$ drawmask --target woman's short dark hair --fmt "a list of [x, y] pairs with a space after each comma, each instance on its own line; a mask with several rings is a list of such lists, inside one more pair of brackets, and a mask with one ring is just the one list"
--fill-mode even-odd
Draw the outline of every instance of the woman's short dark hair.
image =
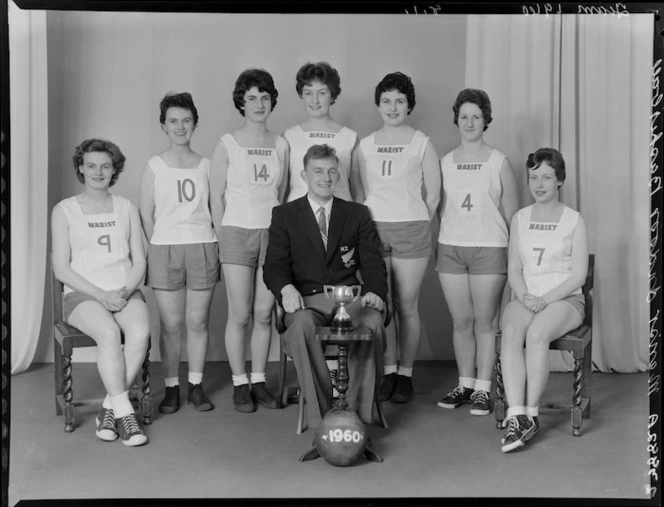
[[84, 175], [78, 170], [84, 163], [84, 153], [99, 152], [107, 153], [111, 158], [113, 167], [115, 171], [112, 176], [109, 186], [113, 186], [119, 175], [123, 170], [126, 158], [117, 145], [109, 141], [95, 138], [91, 138], [84, 141], [76, 147], [73, 157], [73, 165], [79, 182], [85, 183]]
[[454, 124], [458, 126], [458, 117], [461, 106], [465, 103], [472, 103], [477, 105], [481, 110], [484, 122], [484, 129], [485, 131], [492, 120], [491, 109], [491, 103], [487, 93], [484, 90], [468, 88], [461, 91], [458, 95], [453, 106], [454, 116]]
[[408, 115], [414, 108], [416, 103], [415, 98], [415, 89], [410, 77], [400, 72], [395, 72], [386, 75], [375, 88], [375, 103], [378, 107], [382, 93], [393, 90], [395, 90], [406, 95], [408, 103]]
[[534, 170], [540, 167], [542, 163], [545, 163], [554, 169], [557, 180], [562, 183], [565, 180], [566, 174], [565, 162], [562, 155], [558, 150], [551, 148], [540, 148], [534, 153], [529, 154], [526, 163], [526, 168], [527, 182], [528, 180], [528, 170]]
[[338, 165], [339, 161], [335, 148], [332, 147], [326, 144], [321, 145], [313, 145], [308, 149], [303, 158], [304, 169], [306, 169], [309, 160], [316, 159], [326, 159], [331, 158], [336, 160]]
[[262, 69], [253, 68], [243, 71], [236, 80], [233, 96], [234, 105], [243, 117], [245, 102], [244, 97], [245, 93], [253, 87], [257, 87], [260, 92], [265, 92], [269, 93], [271, 100], [271, 108], [273, 111], [277, 103], [278, 92], [274, 84], [272, 76], [266, 71]]
[[198, 113], [191, 94], [187, 92], [178, 93], [172, 92], [168, 92], [162, 99], [160, 103], [160, 115], [159, 120], [161, 124], [164, 124], [166, 119], [167, 110], [172, 107], [176, 107], [189, 110], [193, 117], [194, 125], [197, 125], [198, 121]]
[[305, 63], [298, 71], [296, 77], [296, 89], [298, 96], [302, 97], [302, 93], [304, 86], [311, 85], [315, 80], [327, 86], [330, 91], [333, 104], [341, 92], [340, 81], [340, 77], [337, 70], [326, 62], [319, 62], [317, 63]]

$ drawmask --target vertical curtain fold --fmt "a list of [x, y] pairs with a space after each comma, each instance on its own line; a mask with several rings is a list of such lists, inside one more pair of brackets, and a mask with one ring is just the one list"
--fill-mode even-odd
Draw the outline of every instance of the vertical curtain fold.
[[[648, 318], [647, 289], [649, 196], [648, 191], [648, 133], [653, 15], [630, 15], [628, 19], [606, 16], [563, 15], [543, 17], [509, 16], [468, 16], [466, 67], [466, 86], [485, 89], [492, 100], [494, 121], [486, 132], [487, 142], [505, 152], [511, 161], [520, 187], [521, 207], [532, 203], [523, 175], [525, 156], [540, 147], [551, 146], [562, 152], [567, 164], [567, 176], [560, 200], [582, 213], [588, 225], [590, 251], [596, 254], [593, 362], [602, 371], [646, 371], [648, 350], [647, 327]], [[551, 370], [569, 370], [573, 364], [571, 358], [552, 351]]]
[[11, 318], [12, 322], [11, 351], [11, 374], [19, 373], [27, 369], [32, 361], [38, 342], [42, 317], [45, 280], [47, 233], [47, 182], [48, 178], [47, 103], [47, 74], [46, 11], [23, 11], [10, 1], [8, 5], [9, 11], [10, 73], [11, 183], [11, 233], [10, 242], [12, 264], [11, 283]]

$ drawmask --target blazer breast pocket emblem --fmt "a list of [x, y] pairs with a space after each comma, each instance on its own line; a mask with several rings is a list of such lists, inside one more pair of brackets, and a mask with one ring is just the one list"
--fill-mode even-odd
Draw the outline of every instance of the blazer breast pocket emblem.
[[346, 269], [350, 268], [356, 265], [356, 261], [354, 258], [355, 246], [348, 251], [348, 247], [341, 247], [341, 251], [343, 252], [347, 250], [346, 252], [341, 254], [342, 261]]

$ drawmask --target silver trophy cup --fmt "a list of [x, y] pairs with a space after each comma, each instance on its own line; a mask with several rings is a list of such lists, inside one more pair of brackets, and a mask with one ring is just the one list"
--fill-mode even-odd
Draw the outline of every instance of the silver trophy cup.
[[331, 331], [335, 333], [345, 333], [353, 330], [354, 328], [350, 317], [345, 309], [345, 305], [355, 301], [359, 296], [361, 292], [361, 285], [347, 286], [342, 286], [324, 285], [323, 289], [326, 296], [335, 303], [337, 310], [332, 322]]

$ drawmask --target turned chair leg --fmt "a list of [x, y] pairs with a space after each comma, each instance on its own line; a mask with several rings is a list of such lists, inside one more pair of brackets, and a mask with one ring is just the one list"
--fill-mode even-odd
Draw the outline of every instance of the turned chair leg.
[[573, 436], [580, 436], [580, 431], [582, 423], [582, 412], [581, 408], [582, 394], [582, 390], [581, 386], [582, 380], [582, 373], [583, 357], [578, 357], [574, 356], [574, 361], [573, 402], [573, 407], [571, 411], [571, 423], [573, 430]]
[[592, 339], [587, 344], [584, 354], [582, 369], [581, 396], [587, 400], [582, 413], [583, 418], [590, 418], [591, 392], [592, 359]]
[[152, 405], [151, 388], [150, 359], [150, 345], [148, 348], [142, 367], [142, 378], [143, 382], [142, 387], [141, 410], [144, 424], [148, 425], [152, 423], [153, 403]]
[[72, 374], [71, 355], [63, 355], [63, 371], [64, 377], [63, 386], [64, 408], [65, 424], [64, 431], [68, 433], [74, 431], [74, 412], [72, 382]]
[[63, 395], [63, 360], [61, 346], [55, 338], [54, 340], [54, 359], [55, 391], [55, 395], [56, 415], [61, 416], [63, 413], [58, 397]]
[[504, 399], [504, 387], [502, 373], [500, 356], [498, 354], [496, 362], [496, 401], [494, 407], [496, 421], [496, 429], [503, 429], [503, 422], [505, 418], [505, 411], [506, 405]]

